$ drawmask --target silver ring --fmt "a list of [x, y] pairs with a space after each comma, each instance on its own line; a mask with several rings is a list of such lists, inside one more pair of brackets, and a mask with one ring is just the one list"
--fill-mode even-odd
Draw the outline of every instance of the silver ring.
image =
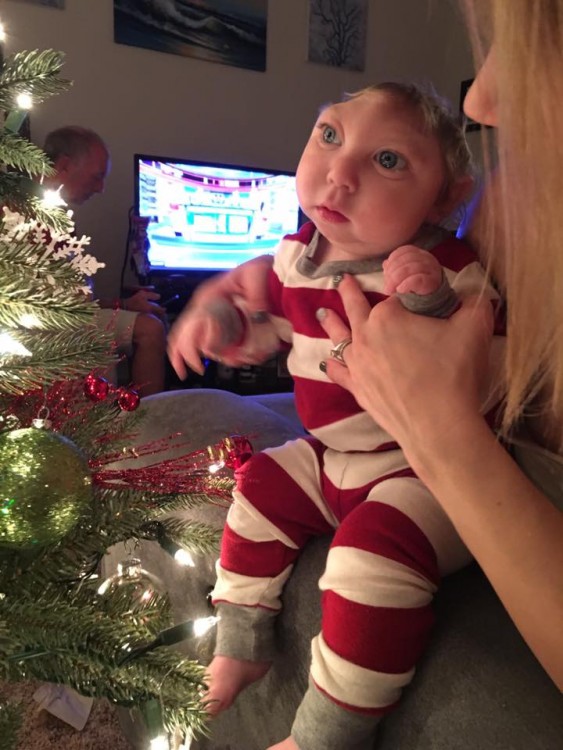
[[346, 347], [352, 343], [352, 338], [346, 338], [334, 346], [330, 351], [330, 356], [337, 361], [344, 365], [346, 365], [345, 361], [343, 357], [343, 353]]

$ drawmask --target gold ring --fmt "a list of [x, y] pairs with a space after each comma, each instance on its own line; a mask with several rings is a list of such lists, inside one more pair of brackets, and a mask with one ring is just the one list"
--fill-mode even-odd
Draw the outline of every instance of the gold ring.
[[342, 364], [346, 365], [345, 361], [343, 357], [343, 353], [345, 348], [352, 343], [352, 338], [346, 338], [337, 344], [330, 351], [330, 356]]

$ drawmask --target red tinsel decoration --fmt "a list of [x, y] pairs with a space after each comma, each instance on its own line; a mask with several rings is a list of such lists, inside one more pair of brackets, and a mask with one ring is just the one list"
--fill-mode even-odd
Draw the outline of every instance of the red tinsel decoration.
[[93, 473], [92, 479], [96, 485], [106, 488], [126, 487], [138, 490], [146, 490], [163, 494], [185, 494], [201, 492], [217, 496], [223, 499], [230, 499], [231, 493], [230, 488], [217, 486], [213, 478], [218, 475], [209, 469], [218, 466], [218, 461], [224, 466], [233, 469], [239, 468], [252, 454], [251, 442], [246, 438], [237, 435], [226, 438], [220, 442], [203, 450], [199, 450], [141, 467], [112, 469], [102, 467], [118, 460], [123, 461], [138, 458], [142, 455], [148, 455], [177, 446], [163, 440], [132, 449], [126, 454], [109, 455], [90, 462]]
[[[87, 456], [94, 486], [103, 489], [132, 489], [154, 494], [179, 494], [204, 493], [223, 502], [230, 500], [232, 483], [221, 481], [217, 471], [223, 469], [237, 471], [253, 453], [249, 438], [239, 435], [230, 436], [211, 446], [194, 451], [188, 450], [188, 443], [180, 432], [140, 445], [134, 445], [137, 435], [118, 430], [114, 433], [106, 431], [94, 437], [96, 447], [105, 446], [103, 455]], [[85, 398], [85, 379], [56, 382], [44, 391], [38, 388], [11, 399], [7, 412], [16, 416], [20, 427], [29, 427], [42, 409], [48, 413], [52, 430], [59, 432], [72, 440], [77, 426], [91, 419], [90, 412], [94, 413], [101, 408], [111, 410], [111, 403], [104, 404]], [[97, 390], [104, 379], [93, 374], [85, 378]], [[174, 456], [163, 460], [158, 458], [165, 452], [172, 452]], [[138, 396], [134, 391], [123, 389], [127, 397]], [[156, 459], [148, 465], [138, 465], [149, 457]], [[132, 446], [122, 449], [124, 439]], [[111, 447], [119, 439], [119, 449]], [[124, 464], [130, 461], [133, 465], [125, 468]], [[120, 468], [113, 467], [118, 461]]]

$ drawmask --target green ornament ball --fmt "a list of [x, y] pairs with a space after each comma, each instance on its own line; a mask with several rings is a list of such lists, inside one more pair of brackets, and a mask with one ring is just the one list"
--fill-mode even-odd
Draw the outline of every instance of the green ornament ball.
[[50, 431], [34, 428], [24, 428], [0, 434], [0, 548], [23, 549], [55, 543], [68, 533], [78, 522], [92, 495], [91, 479], [88, 463], [74, 443], [62, 436]]

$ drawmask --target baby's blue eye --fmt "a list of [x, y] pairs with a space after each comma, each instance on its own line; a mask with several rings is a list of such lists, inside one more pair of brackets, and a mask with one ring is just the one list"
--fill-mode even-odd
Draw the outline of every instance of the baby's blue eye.
[[331, 144], [339, 142], [338, 135], [336, 131], [332, 126], [328, 125], [321, 125], [322, 136], [323, 142]]
[[405, 160], [395, 152], [387, 150], [382, 150], [376, 154], [376, 159], [379, 165], [388, 170], [403, 169], [406, 165]]

